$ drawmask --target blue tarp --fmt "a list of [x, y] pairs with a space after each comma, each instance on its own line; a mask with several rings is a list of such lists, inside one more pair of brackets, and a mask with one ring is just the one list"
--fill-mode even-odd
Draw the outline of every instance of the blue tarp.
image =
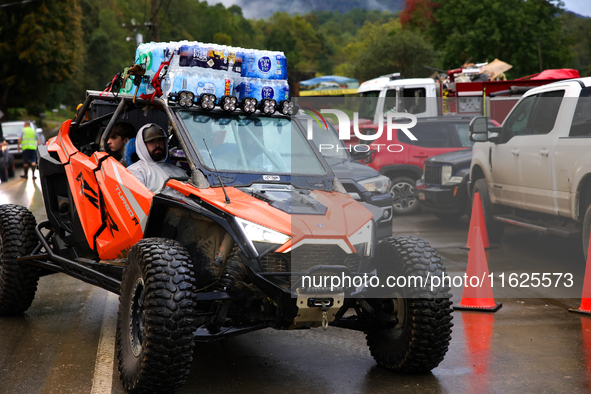
[[341, 76], [331, 75], [329, 76], [323, 76], [299, 82], [301, 86], [310, 86], [317, 85], [324, 82], [335, 82], [341, 84], [345, 84], [355, 82], [359, 80]]

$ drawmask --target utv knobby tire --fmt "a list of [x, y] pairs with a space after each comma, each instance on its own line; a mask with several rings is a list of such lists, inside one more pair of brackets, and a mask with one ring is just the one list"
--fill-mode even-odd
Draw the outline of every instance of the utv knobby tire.
[[480, 194], [483, 212], [488, 235], [490, 241], [496, 243], [500, 241], [503, 235], [505, 227], [504, 223], [494, 220], [493, 217], [500, 208], [491, 202], [487, 184], [485, 179], [478, 179], [475, 183], [473, 191], [473, 195], [478, 192]]
[[[394, 299], [369, 300], [371, 305], [376, 309], [376, 313], [384, 315], [389, 313], [399, 319], [394, 327], [366, 330], [366, 338], [371, 354], [378, 364], [390, 370], [410, 373], [427, 372], [438, 366], [447, 352], [451, 338], [452, 313], [449, 288], [444, 286], [431, 288], [429, 284], [421, 288], [406, 288]], [[411, 236], [397, 236], [382, 240], [376, 247], [376, 257], [379, 269], [389, 264], [388, 274], [398, 276], [402, 275], [406, 277], [417, 276], [424, 278], [435, 276], [441, 277], [445, 270], [437, 253], [425, 240]], [[387, 305], [394, 302], [398, 304], [398, 311], [388, 311]], [[380, 310], [381, 305], [385, 306]]]
[[183, 386], [189, 373], [194, 343], [193, 294], [194, 275], [189, 255], [185, 248], [175, 241], [161, 238], [147, 238], [139, 241], [130, 251], [123, 274], [119, 306], [117, 330], [117, 355], [119, 362], [120, 377], [124, 387], [132, 393], [148, 393], [175, 392]]
[[14, 315], [23, 313], [30, 307], [34, 299], [39, 277], [34, 267], [17, 261], [18, 257], [27, 256], [32, 252], [38, 242], [35, 232], [36, 222], [32, 213], [22, 206], [7, 204], [9, 205], [0, 205], [0, 315]]

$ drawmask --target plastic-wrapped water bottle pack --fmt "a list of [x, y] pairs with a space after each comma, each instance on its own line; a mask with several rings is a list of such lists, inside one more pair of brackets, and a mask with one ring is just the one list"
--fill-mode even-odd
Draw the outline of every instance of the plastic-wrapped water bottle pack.
[[[289, 87], [287, 81], [287, 68], [285, 55], [281, 52], [248, 49], [196, 42], [183, 41], [179, 42], [141, 44], [136, 51], [136, 64], [145, 65], [146, 72], [139, 87], [138, 94], [152, 94], [154, 89], [149, 82], [159, 70], [162, 62], [172, 59], [167, 74], [161, 83], [164, 96], [171, 92], [190, 91], [197, 95], [204, 93], [214, 94], [218, 98], [226, 95], [233, 95], [239, 98], [252, 97], [258, 100], [273, 99], [278, 102], [289, 99]], [[130, 81], [121, 90], [125, 93], [133, 93], [133, 86]]]

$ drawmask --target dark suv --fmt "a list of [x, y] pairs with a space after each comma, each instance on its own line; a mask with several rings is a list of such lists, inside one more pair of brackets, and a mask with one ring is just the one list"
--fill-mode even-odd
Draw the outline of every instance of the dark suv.
[[[472, 152], [471, 148], [446, 153], [428, 158], [424, 162], [424, 170], [422, 178], [416, 182], [415, 195], [422, 204], [425, 210], [432, 213], [441, 220], [456, 220], [471, 212], [471, 201], [468, 191], [467, 184], [469, 180]], [[458, 134], [467, 132], [470, 118], [453, 121]], [[494, 127], [497, 123], [491, 120], [488, 127]], [[470, 146], [474, 143], [469, 141]]]
[[[376, 170], [358, 162], [369, 157], [369, 152], [349, 152], [348, 147], [338, 137], [338, 133], [330, 121], [325, 124], [328, 129], [312, 120], [313, 141], [316, 146], [351, 197], [360, 202], [374, 205], [383, 209], [382, 217], [378, 222], [376, 235], [378, 239], [392, 236], [392, 207], [391, 182], [389, 178], [382, 175]], [[307, 121], [313, 119], [306, 115], [297, 115], [296, 120], [302, 125], [303, 129], [307, 129]]]
[[469, 179], [471, 158], [472, 158], [472, 149], [452, 152], [432, 157], [425, 160], [423, 177], [416, 183], [415, 194], [418, 199], [422, 203], [425, 210], [432, 213], [441, 220], [456, 220], [462, 217], [465, 213], [469, 213], [470, 205], [470, 200], [467, 189], [467, 183]]
[[[419, 208], [419, 201], [415, 196], [415, 183], [423, 176], [423, 163], [427, 158], [449, 152], [470, 148], [473, 144], [469, 139], [468, 127], [471, 117], [453, 116], [441, 116], [437, 117], [418, 118], [416, 126], [409, 129], [418, 140], [412, 141], [401, 129], [394, 133], [391, 140], [387, 140], [387, 133], [383, 132], [380, 137], [370, 143], [370, 147], [378, 153], [365, 161], [371, 167], [375, 169], [392, 180], [391, 192], [393, 196], [393, 209], [395, 213], [404, 214], [410, 214], [416, 212]], [[361, 125], [360, 129], [362, 133], [368, 135], [376, 133], [375, 125], [365, 127]]]

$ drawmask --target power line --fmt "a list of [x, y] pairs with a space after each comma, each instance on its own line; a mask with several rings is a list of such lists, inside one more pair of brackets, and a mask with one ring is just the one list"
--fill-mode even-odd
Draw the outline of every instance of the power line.
[[23, 1], [11, 3], [0, 5], [0, 8], [7, 7], [15, 5], [21, 5], [27, 3], [38, 1], [40, 0], [23, 0]]

